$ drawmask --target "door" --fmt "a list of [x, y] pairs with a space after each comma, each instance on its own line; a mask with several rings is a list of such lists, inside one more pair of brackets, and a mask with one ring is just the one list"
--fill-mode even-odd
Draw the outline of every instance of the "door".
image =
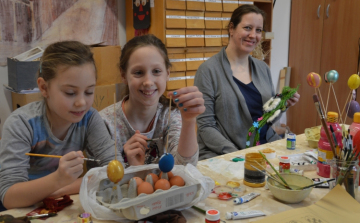
[[315, 90], [307, 84], [306, 79], [307, 74], [311, 72], [315, 72], [320, 74], [321, 52], [323, 27], [323, 19], [325, 0], [292, 0], [291, 11], [290, 36], [289, 51], [289, 67], [291, 67], [291, 72], [290, 87], [295, 87], [300, 83], [299, 92], [301, 96], [300, 100], [295, 107], [291, 107], [287, 112], [287, 121], [291, 131], [297, 134], [304, 133], [304, 129], [316, 125], [316, 121], [318, 116], [312, 99]]

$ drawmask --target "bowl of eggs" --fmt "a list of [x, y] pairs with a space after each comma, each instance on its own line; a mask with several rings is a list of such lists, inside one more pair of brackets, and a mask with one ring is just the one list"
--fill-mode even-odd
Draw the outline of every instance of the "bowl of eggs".
[[99, 187], [96, 193], [96, 199], [98, 203], [110, 209], [120, 216], [132, 220], [139, 220], [170, 209], [174, 209], [182, 207], [190, 203], [199, 196], [199, 191], [201, 190], [201, 186], [199, 183], [195, 184], [184, 171], [178, 171], [177, 168], [182, 169], [186, 167], [175, 165], [174, 169], [177, 174], [172, 172], [164, 173], [160, 172], [157, 165], [150, 164], [135, 168], [144, 169], [139, 171], [129, 173], [125, 173], [132, 167], [126, 169], [123, 179], [119, 183], [115, 184], [107, 178], [100, 181]]

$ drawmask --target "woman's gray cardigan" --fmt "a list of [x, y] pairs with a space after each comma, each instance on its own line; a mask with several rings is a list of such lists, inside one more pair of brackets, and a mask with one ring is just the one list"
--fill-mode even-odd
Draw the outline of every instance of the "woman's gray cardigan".
[[[200, 66], [196, 73], [195, 80], [195, 84], [203, 94], [205, 102], [206, 111], [202, 114], [198, 116], [197, 121], [198, 128], [199, 160], [206, 159], [226, 153], [234, 152], [246, 148], [246, 141], [247, 133], [253, 122], [245, 100], [238, 86], [234, 81], [232, 72], [228, 58], [224, 47], [220, 52], [209, 59]], [[275, 94], [270, 71], [265, 62], [259, 60], [249, 56], [249, 61], [252, 81], [262, 96], [262, 100], [263, 104], [271, 98]], [[276, 140], [280, 138], [270, 126], [265, 138], [268, 142]], [[251, 139], [251, 146], [254, 140]]]

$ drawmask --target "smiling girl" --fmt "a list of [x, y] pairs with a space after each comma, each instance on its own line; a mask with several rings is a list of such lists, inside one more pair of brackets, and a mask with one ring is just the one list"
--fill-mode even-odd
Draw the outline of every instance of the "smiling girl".
[[[123, 158], [128, 165], [140, 165], [158, 162], [159, 157], [164, 153], [167, 135], [169, 135], [169, 141], [168, 152], [174, 156], [175, 160], [175, 164], [184, 164], [189, 163], [196, 165], [198, 158], [198, 147], [195, 130], [196, 118], [199, 114], [203, 113], [205, 109], [202, 93], [198, 91], [197, 86], [185, 87], [167, 94], [172, 98], [178, 108], [172, 107], [170, 121], [168, 123], [169, 107], [169, 100], [163, 96], [170, 73], [170, 63], [165, 46], [158, 38], [152, 35], [146, 35], [133, 38], [123, 47], [120, 62], [120, 69], [123, 80], [127, 87], [127, 95], [119, 102], [102, 110], [100, 114], [106, 122], [111, 133], [113, 133], [114, 120], [113, 111], [115, 105], [116, 111], [116, 139], [121, 147]], [[155, 139], [149, 143], [146, 139]]]
[[[103, 121], [95, 109], [91, 107], [93, 103], [96, 80], [96, 69], [94, 64], [93, 55], [88, 46], [76, 41], [65, 41], [52, 44], [47, 47], [41, 60], [37, 83], [44, 100], [31, 103], [15, 110], [8, 118], [4, 124], [0, 150], [0, 199], [7, 209], [32, 205], [48, 197], [56, 197], [79, 192], [81, 181], [80, 176], [83, 170], [83, 150], [86, 149], [94, 155], [96, 159], [100, 160], [100, 165], [105, 165], [114, 158], [114, 142], [111, 138]], [[55, 155], [59, 155], [63, 158], [29, 157], [24, 153], [33, 153]]]

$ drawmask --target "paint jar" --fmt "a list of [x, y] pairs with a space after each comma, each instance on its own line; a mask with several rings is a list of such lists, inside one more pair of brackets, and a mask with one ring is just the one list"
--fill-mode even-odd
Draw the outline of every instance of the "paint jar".
[[[265, 175], [266, 163], [263, 157], [258, 153], [247, 153], [245, 156], [245, 161], [244, 165], [245, 169], [244, 174], [244, 183], [246, 186], [255, 187], [263, 187], [265, 184]], [[256, 168], [262, 170], [262, 172], [260, 172], [254, 168]]]
[[290, 161], [289, 157], [285, 156], [283, 156], [279, 158], [280, 162], [279, 163], [279, 172], [282, 173], [290, 173]]
[[350, 134], [351, 136], [352, 134], [353, 138], [360, 129], [360, 112], [356, 112], [353, 117], [353, 122], [350, 126], [349, 128], [350, 130]]
[[293, 133], [288, 133], [287, 136], [287, 149], [291, 150], [295, 150], [296, 146], [296, 135]]
[[359, 175], [360, 169], [358, 160], [354, 161], [346, 161], [333, 159], [331, 160], [327, 160], [330, 165], [330, 178], [335, 178], [335, 181], [333, 181], [329, 182], [329, 186], [330, 190], [334, 188], [337, 184], [339, 184], [344, 187], [347, 192], [356, 200], [360, 203], [360, 192], [358, 191], [359, 183]]
[[[333, 159], [333, 153], [328, 140], [324, 129], [322, 125], [320, 132], [320, 139], [318, 143], [318, 160], [324, 164], [326, 164], [326, 161], [329, 160]], [[328, 112], [327, 115], [327, 127], [330, 134], [331, 140], [333, 140], [333, 135], [330, 129], [330, 125], [331, 125], [334, 131], [337, 142], [340, 148], [342, 148], [343, 144], [342, 143], [342, 129], [338, 122], [338, 113], [334, 112]]]
[[205, 222], [206, 223], [219, 223], [220, 221], [220, 212], [218, 210], [214, 209], [210, 209], [206, 211]]

